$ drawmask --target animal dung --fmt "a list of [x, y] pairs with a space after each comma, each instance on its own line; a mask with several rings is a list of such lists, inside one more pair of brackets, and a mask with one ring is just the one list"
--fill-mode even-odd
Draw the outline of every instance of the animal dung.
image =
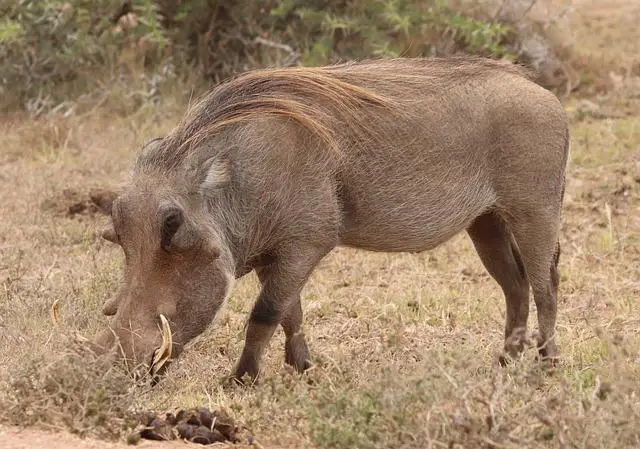
[[224, 410], [217, 410], [211, 411], [207, 408], [187, 409], [189, 410], [180, 409], [176, 413], [168, 412], [163, 417], [147, 412], [141, 414], [139, 418], [141, 427], [137, 433], [140, 438], [149, 440], [162, 441], [181, 439], [194, 443], [205, 445], [221, 442], [239, 443], [245, 439], [250, 443], [253, 439], [251, 435], [246, 433], [244, 429], [240, 428]]

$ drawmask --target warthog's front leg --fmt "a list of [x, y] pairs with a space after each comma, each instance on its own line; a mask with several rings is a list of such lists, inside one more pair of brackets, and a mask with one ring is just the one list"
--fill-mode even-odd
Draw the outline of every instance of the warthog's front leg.
[[302, 312], [300, 302], [300, 292], [316, 264], [334, 247], [333, 243], [322, 245], [296, 245], [279, 249], [275, 260], [269, 265], [260, 269], [258, 274], [262, 284], [262, 289], [251, 313], [246, 332], [245, 346], [233, 373], [233, 378], [240, 380], [246, 374], [255, 379], [258, 375], [260, 361], [267, 345], [278, 325], [282, 323], [286, 337], [286, 361], [301, 371], [307, 367], [308, 352], [303, 335], [299, 332], [302, 320]]

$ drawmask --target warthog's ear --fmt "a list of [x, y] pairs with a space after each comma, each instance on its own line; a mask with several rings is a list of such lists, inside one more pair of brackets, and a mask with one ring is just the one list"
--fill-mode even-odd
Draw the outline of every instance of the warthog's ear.
[[113, 243], [119, 244], [119, 240], [116, 233], [114, 229], [110, 224], [109, 226], [102, 231], [101, 236], [104, 239]]
[[211, 194], [221, 187], [227, 184], [231, 179], [231, 165], [229, 160], [227, 157], [218, 155], [207, 159], [199, 168], [197, 178], [199, 182], [199, 193], [203, 195]]
[[159, 137], [148, 140], [142, 147], [139, 152], [139, 159], [147, 159], [153, 150], [155, 148], [162, 142], [163, 138], [162, 137]]

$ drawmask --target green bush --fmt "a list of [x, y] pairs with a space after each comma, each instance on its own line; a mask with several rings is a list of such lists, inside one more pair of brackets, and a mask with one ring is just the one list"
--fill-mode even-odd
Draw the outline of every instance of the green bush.
[[315, 7], [310, 7], [307, 2], [297, 2], [293, 0], [283, 0], [280, 5], [272, 10], [271, 14], [281, 19], [289, 29], [287, 38], [293, 42], [300, 39], [304, 64], [320, 64], [345, 59], [376, 57], [443, 55], [464, 51], [488, 56], [501, 57], [507, 54], [505, 39], [509, 30], [505, 25], [485, 22], [457, 14], [447, 2], [435, 0], [428, 1], [406, 0], [365, 0], [350, 2], [339, 2], [335, 1], [321, 2]]
[[29, 99], [46, 97], [53, 95], [57, 101], [62, 100], [67, 92], [63, 90], [56, 95], [55, 91], [60, 85], [73, 81], [80, 82], [80, 92], [85, 87], [93, 87], [92, 77], [112, 67], [124, 47], [138, 44], [141, 40], [149, 42], [144, 51], [150, 55], [158, 52], [166, 42], [163, 38], [162, 27], [158, 20], [157, 9], [151, 0], [137, 2], [138, 24], [129, 33], [120, 32], [113, 26], [112, 16], [121, 3], [113, 0], [73, 0], [66, 3], [46, 0], [0, 0], [0, 15], [4, 18], [0, 23], [0, 92], [5, 104], [17, 101], [25, 102]]
[[170, 65], [180, 74], [197, 72], [202, 80], [217, 81], [236, 72], [262, 66], [299, 64], [318, 65], [355, 58], [442, 55], [463, 51], [495, 57], [509, 57], [509, 28], [503, 24], [482, 20], [456, 12], [454, 0], [269, 0], [258, 2], [250, 0], [186, 0], [179, 2], [164, 0], [71, 0], [64, 2], [45, 0], [0, 0], [0, 91], [4, 105], [27, 105], [35, 99], [51, 107], [105, 83], [108, 77], [137, 76], [136, 69], [151, 72]]

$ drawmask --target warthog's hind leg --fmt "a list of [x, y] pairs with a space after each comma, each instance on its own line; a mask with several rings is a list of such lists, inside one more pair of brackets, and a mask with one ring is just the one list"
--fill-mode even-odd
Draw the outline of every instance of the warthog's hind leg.
[[[505, 223], [498, 215], [490, 212], [478, 217], [467, 230], [470, 237], [486, 269], [497, 282], [504, 292], [506, 304], [505, 351], [510, 357], [514, 357], [523, 351], [526, 338], [526, 330], [529, 311], [529, 285], [521, 256]], [[504, 358], [500, 359], [504, 362]]]
[[541, 358], [553, 362], [558, 358], [558, 352], [555, 341], [555, 332], [557, 309], [557, 294], [559, 279], [559, 275], [557, 266], [559, 258], [559, 245], [558, 241], [559, 225], [559, 217], [552, 213], [543, 213], [542, 207], [539, 214], [532, 214], [525, 220], [516, 220], [510, 227], [520, 250], [532, 289], [537, 311], [540, 336], [538, 343], [538, 347]]
[[298, 297], [282, 321], [282, 325], [285, 335], [285, 362], [295, 368], [297, 372], [302, 372], [310, 367], [309, 357], [309, 353], [306, 341], [301, 329], [303, 316], [300, 298]]

